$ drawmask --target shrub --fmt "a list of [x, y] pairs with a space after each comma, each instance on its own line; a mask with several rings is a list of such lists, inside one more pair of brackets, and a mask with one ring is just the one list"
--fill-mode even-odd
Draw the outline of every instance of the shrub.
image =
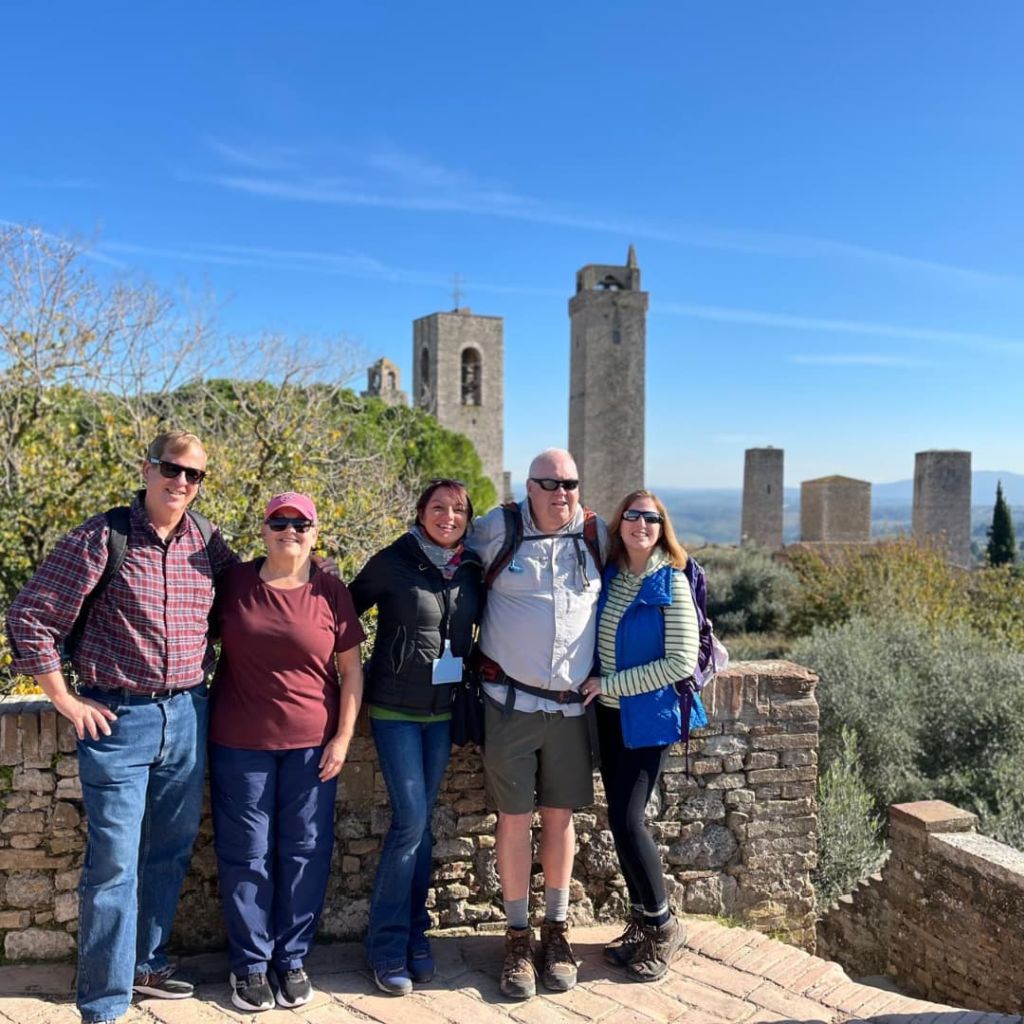
[[907, 538], [861, 546], [831, 548], [824, 551], [801, 548], [788, 553], [789, 564], [799, 583], [790, 608], [787, 625], [791, 636], [806, 635], [816, 628], [840, 623], [856, 615], [887, 617], [911, 609], [929, 627], [937, 627], [969, 614], [968, 574], [947, 565], [940, 551], [920, 546]]
[[693, 554], [706, 570], [708, 578], [708, 612], [718, 633], [725, 637], [743, 633], [772, 633], [782, 629], [786, 615], [786, 606], [796, 581], [789, 569], [773, 560], [771, 554], [764, 550], [749, 546], [736, 548], [712, 546], [700, 549]]
[[844, 726], [856, 734], [863, 779], [878, 812], [894, 802], [937, 797], [978, 813], [985, 828], [1000, 838], [1024, 836], [1024, 656], [962, 624], [933, 631], [920, 619], [905, 613], [887, 618], [856, 617], [840, 625], [818, 630], [794, 646], [793, 657], [819, 674], [818, 698], [821, 710], [821, 765], [824, 773], [842, 756]]
[[818, 862], [812, 877], [818, 906], [821, 911], [840, 896], [851, 891], [858, 881], [877, 870], [886, 852], [880, 837], [882, 823], [874, 811], [874, 801], [863, 780], [858, 756], [856, 732], [843, 728], [840, 734], [836, 757], [818, 779]]

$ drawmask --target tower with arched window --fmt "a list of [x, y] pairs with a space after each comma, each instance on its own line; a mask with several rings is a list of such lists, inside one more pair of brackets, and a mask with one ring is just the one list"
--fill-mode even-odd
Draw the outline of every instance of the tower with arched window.
[[569, 303], [571, 326], [569, 424], [569, 447], [580, 473], [582, 501], [606, 517], [625, 494], [644, 485], [645, 348], [648, 293], [642, 291], [635, 251], [631, 244], [625, 266], [586, 265], [576, 273], [576, 291]]
[[494, 484], [500, 501], [508, 488], [503, 473], [503, 321], [502, 317], [473, 315], [468, 308], [462, 307], [449, 312], [436, 313], [414, 320], [413, 327], [413, 400], [415, 405], [432, 413], [442, 426], [465, 435], [477, 450], [485, 471]]

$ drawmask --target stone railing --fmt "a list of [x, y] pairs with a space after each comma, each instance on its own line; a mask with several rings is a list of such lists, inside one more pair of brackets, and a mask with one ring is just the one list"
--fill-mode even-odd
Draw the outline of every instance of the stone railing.
[[[683, 911], [732, 916], [811, 948], [814, 942], [813, 895], [809, 875], [815, 859], [815, 802], [818, 719], [814, 675], [786, 662], [750, 662], [722, 674], [704, 695], [711, 726], [691, 739], [689, 765], [682, 749], [674, 751], [649, 809], [671, 880], [670, 898]], [[78, 882], [86, 828], [77, 774], [74, 735], [45, 700], [6, 698], [0, 701], [0, 929], [3, 955], [8, 960], [56, 959], [74, 955]], [[435, 866], [430, 905], [439, 927], [501, 928], [503, 917], [494, 853], [495, 816], [487, 807], [479, 755], [459, 751], [453, 757], [433, 821]], [[353, 742], [340, 784], [335, 828], [337, 841], [321, 934], [341, 940], [361, 937], [367, 920], [368, 898], [380, 845], [389, 821], [387, 799], [371, 739], [363, 728]], [[597, 805], [575, 815], [579, 848], [571, 893], [572, 918], [579, 923], [625, 917], [627, 904], [599, 785]], [[224, 944], [209, 813], [205, 813], [174, 930], [178, 948], [194, 951]], [[535, 875], [536, 897], [540, 901], [542, 880]]]
[[1024, 853], [975, 833], [976, 816], [941, 801], [924, 801], [890, 807], [890, 856], [884, 868], [830, 908], [818, 925], [818, 955], [838, 961], [851, 976], [886, 974], [918, 996], [979, 1010], [1019, 1013], [1024, 981]]

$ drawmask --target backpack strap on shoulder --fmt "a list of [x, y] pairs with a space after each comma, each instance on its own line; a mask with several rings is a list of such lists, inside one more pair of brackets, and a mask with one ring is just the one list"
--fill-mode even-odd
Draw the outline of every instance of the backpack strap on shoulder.
[[107, 549], [107, 559], [102, 574], [93, 589], [85, 596], [79, 614], [63, 643], [63, 655], [67, 660], [72, 657], [84, 631], [87, 620], [96, 601], [122, 566], [126, 553], [130, 523], [130, 510], [128, 506], [116, 506], [106, 512], [105, 517], [108, 528]]
[[599, 576], [604, 573], [604, 560], [602, 555], [597, 523], [598, 521], [596, 514], [591, 509], [584, 507], [583, 538], [589, 550], [597, 568]]
[[189, 517], [198, 529], [202, 537], [205, 546], [209, 546], [211, 540], [213, 529], [212, 523], [206, 516], [199, 512], [190, 509], [187, 513]]
[[489, 590], [497, 577], [513, 559], [523, 539], [523, 519], [522, 512], [518, 503], [511, 502], [501, 505], [504, 521], [504, 536], [502, 545], [487, 571], [484, 578], [485, 590]]

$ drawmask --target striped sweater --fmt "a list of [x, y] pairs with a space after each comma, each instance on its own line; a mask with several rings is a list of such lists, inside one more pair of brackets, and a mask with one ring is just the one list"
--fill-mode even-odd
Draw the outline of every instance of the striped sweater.
[[611, 580], [605, 605], [598, 625], [598, 651], [602, 667], [600, 703], [612, 707], [618, 707], [619, 697], [653, 691], [688, 677], [696, 667], [699, 645], [699, 628], [689, 585], [683, 573], [672, 573], [672, 603], [664, 608], [665, 628], [665, 657], [642, 665], [618, 671], [609, 671], [615, 664], [615, 639], [619, 621], [636, 596], [646, 577], [663, 567], [669, 559], [659, 550], [651, 558], [643, 575], [635, 575], [623, 568]]

